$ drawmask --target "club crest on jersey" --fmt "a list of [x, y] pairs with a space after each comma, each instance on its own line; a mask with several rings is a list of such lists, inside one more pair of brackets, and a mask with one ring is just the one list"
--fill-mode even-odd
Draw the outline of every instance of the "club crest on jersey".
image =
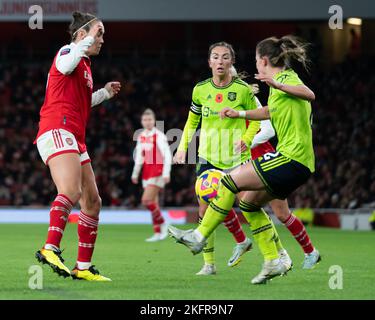
[[235, 92], [229, 92], [228, 95], [228, 100], [231, 101], [235, 101], [237, 96], [237, 93]]
[[67, 144], [71, 146], [72, 144], [73, 146], [73, 142], [72, 138], [66, 138], [66, 140]]
[[220, 92], [218, 95], [217, 93], [215, 100], [217, 103], [221, 103], [223, 100], [223, 96]]

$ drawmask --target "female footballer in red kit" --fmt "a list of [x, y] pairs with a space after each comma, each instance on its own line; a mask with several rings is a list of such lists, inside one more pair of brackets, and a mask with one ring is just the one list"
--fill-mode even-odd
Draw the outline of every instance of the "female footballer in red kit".
[[[69, 27], [71, 38], [71, 43], [62, 47], [55, 57], [49, 72], [44, 103], [40, 112], [39, 130], [35, 142], [43, 162], [48, 166], [58, 194], [52, 203], [50, 213], [50, 221], [47, 239], [43, 248], [36, 253], [36, 257], [40, 262], [48, 264], [55, 272], [64, 277], [71, 276], [75, 279], [82, 279], [90, 281], [112, 281], [101, 275], [91, 264], [97, 233], [101, 200], [85, 142], [85, 132], [90, 113], [92, 107], [101, 103], [117, 94], [122, 86], [119, 82], [108, 82], [105, 87], [93, 93], [93, 85], [90, 56], [98, 55], [103, 44], [104, 26], [101, 20], [92, 15], [74, 11], [72, 22]], [[72, 271], [67, 268], [61, 255], [60, 244], [69, 215], [73, 207], [78, 202], [81, 208], [78, 224], [78, 256], [76, 264]]]

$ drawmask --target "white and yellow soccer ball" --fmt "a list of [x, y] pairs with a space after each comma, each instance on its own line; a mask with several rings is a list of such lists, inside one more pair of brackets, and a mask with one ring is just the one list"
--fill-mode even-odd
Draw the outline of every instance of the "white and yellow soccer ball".
[[217, 195], [218, 190], [221, 178], [224, 176], [224, 172], [214, 169], [210, 169], [203, 172], [197, 179], [195, 185], [195, 190], [198, 200], [203, 203], [209, 204]]

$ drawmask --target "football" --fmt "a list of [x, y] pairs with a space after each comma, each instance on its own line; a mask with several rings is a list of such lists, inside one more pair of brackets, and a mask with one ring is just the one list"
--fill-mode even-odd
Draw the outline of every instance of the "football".
[[214, 169], [210, 169], [205, 171], [197, 178], [195, 186], [195, 190], [197, 197], [199, 201], [207, 204], [214, 198], [216, 197], [220, 181], [224, 174], [222, 171]]

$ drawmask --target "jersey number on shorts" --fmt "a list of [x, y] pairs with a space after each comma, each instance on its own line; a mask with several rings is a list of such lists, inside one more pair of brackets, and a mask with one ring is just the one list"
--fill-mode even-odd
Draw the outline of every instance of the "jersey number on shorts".
[[263, 156], [264, 161], [266, 161], [276, 158], [278, 155], [279, 157], [279, 152], [268, 152], [270, 153], [265, 153]]

